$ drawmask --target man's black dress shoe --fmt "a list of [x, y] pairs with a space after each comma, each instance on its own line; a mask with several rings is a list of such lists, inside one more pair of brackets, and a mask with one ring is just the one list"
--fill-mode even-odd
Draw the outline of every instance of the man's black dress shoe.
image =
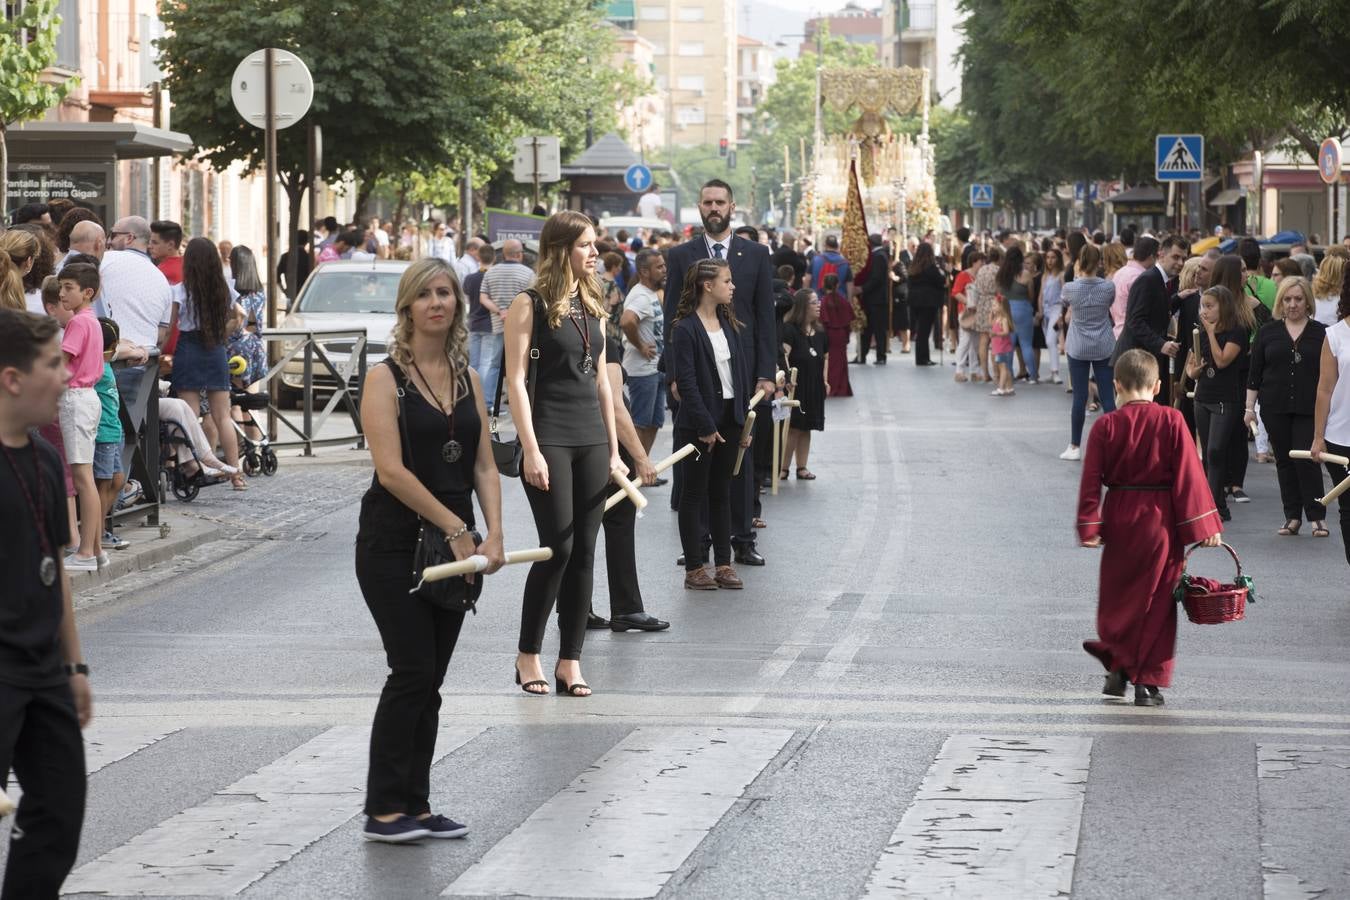
[[1109, 696], [1124, 697], [1127, 683], [1127, 677], [1124, 670], [1116, 670], [1105, 676], [1105, 684], [1103, 688], [1102, 693]]
[[1166, 702], [1157, 687], [1136, 684], [1135, 689], [1135, 697], [1134, 702], [1136, 706], [1142, 706], [1149, 707], [1162, 705]]
[[735, 562], [739, 565], [754, 566], [764, 566], [766, 562], [765, 558], [756, 551], [753, 545], [736, 546], [734, 553]]
[[[676, 566], [683, 568], [685, 567], [685, 557], [682, 553], [676, 560]], [[705, 547], [705, 553], [703, 557], [700, 561], [702, 564], [706, 565], [707, 559], [707, 551]]]
[[587, 630], [599, 630], [612, 626], [610, 621], [592, 612], [588, 614], [587, 626]]
[[669, 623], [658, 619], [650, 614], [644, 612], [639, 613], [614, 616], [608, 625], [615, 632], [624, 632], [635, 629], [646, 631], [660, 631], [669, 627]]

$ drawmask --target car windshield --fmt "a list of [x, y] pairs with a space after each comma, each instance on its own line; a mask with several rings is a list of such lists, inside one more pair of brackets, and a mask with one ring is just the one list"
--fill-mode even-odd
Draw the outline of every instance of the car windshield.
[[298, 311], [309, 313], [394, 313], [397, 290], [403, 269], [382, 271], [341, 271], [317, 272], [309, 282], [297, 306]]

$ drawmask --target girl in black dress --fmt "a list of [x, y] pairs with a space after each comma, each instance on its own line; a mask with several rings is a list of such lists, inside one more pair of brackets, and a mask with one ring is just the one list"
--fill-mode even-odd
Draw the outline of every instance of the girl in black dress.
[[[460, 838], [468, 829], [429, 809], [429, 773], [438, 729], [439, 691], [463, 621], [464, 612], [442, 609], [408, 593], [414, 587], [414, 555], [422, 519], [443, 530], [456, 559], [479, 553], [489, 559], [488, 573], [503, 564], [500, 481], [489, 447], [486, 408], [479, 378], [468, 366], [466, 310], [458, 279], [449, 264], [435, 257], [411, 264], [400, 280], [396, 302], [396, 321], [386, 361], [370, 370], [361, 395], [361, 415], [376, 474], [362, 501], [355, 556], [356, 574], [366, 603], [379, 630], [390, 669], [375, 715], [371, 739], [364, 838], [397, 843], [428, 837]], [[488, 536], [475, 543], [472, 495], [477, 494]]]
[[[558, 692], [583, 698], [591, 693], [579, 670], [592, 596], [595, 545], [613, 470], [629, 473], [619, 456], [609, 379], [605, 377], [606, 355], [603, 324], [607, 315], [596, 270], [596, 237], [589, 218], [576, 211], [561, 211], [547, 219], [540, 236], [539, 263], [533, 286], [513, 299], [505, 324], [506, 381], [512, 418], [524, 450], [522, 477], [542, 545], [553, 549], [552, 559], [532, 565], [525, 585], [515, 678], [527, 693], [548, 693], [539, 657], [549, 617], [557, 601], [561, 645], [555, 675]], [[526, 382], [532, 358], [536, 369], [532, 384]]]
[[813, 480], [817, 477], [807, 469], [812, 431], [822, 431], [824, 427], [824, 399], [830, 387], [826, 379], [828, 356], [828, 338], [820, 322], [820, 302], [814, 291], [803, 289], [794, 294], [794, 305], [785, 318], [779, 334], [789, 367], [798, 368], [798, 378], [795, 399], [802, 405], [792, 410], [781, 469], [780, 477], [786, 480], [794, 455], [796, 462], [796, 477], [801, 480]]

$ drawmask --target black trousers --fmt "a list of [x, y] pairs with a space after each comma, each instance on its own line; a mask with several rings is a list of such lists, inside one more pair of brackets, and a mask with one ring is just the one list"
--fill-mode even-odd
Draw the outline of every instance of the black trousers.
[[0, 898], [4, 900], [57, 900], [61, 885], [74, 864], [78, 851], [86, 798], [85, 758], [80, 728], [69, 684], [43, 688], [22, 688], [0, 683], [0, 788], [6, 787], [11, 765], [23, 791], [12, 830]]
[[[916, 365], [925, 366], [930, 362], [931, 341], [935, 330], [939, 309], [928, 307], [913, 307], [911, 313], [913, 326], [911, 336]], [[942, 339], [939, 333], [936, 338]]]
[[429, 776], [435, 748], [441, 702], [440, 689], [464, 619], [463, 612], [445, 611], [407, 593], [413, 586], [413, 551], [383, 549], [378, 538], [358, 539], [355, 558], [357, 577], [366, 603], [380, 633], [390, 669], [373, 719], [365, 810], [368, 815], [404, 813], [413, 817], [429, 811]]
[[[756, 471], [773, 471], [763, 467], [756, 454], [747, 451], [740, 474], [732, 477], [731, 488], [731, 541], [733, 545], [753, 549], [757, 541], [752, 519], [760, 512]], [[672, 489], [670, 502], [672, 510], [679, 511], [684, 482], [684, 465], [675, 466], [671, 485]], [[689, 438], [678, 428], [673, 431], [672, 450], [678, 450], [691, 441], [702, 453], [702, 446], [695, 437]], [[757, 409], [756, 436], [760, 433], [760, 421], [770, 421], [769, 405], [767, 401]], [[703, 547], [709, 546], [711, 542], [706, 507], [702, 513]], [[772, 457], [772, 432], [768, 432], [767, 455]], [[739, 429], [735, 433], [739, 441]]]
[[[711, 533], [715, 566], [731, 564], [732, 494], [734, 490], [732, 474], [741, 430], [735, 423], [732, 399], [723, 404], [718, 426], [723, 442], [715, 443], [710, 451], [692, 430], [676, 429], [682, 443], [695, 442], [699, 450], [698, 458], [688, 457], [679, 464], [685, 469], [679, 508], [679, 528], [688, 572], [699, 568], [702, 562], [705, 529], [702, 513], [706, 506], [707, 528]], [[746, 466], [743, 461], [742, 475]]]
[[[611, 616], [639, 614], [645, 611], [637, 574], [635, 551], [635, 526], [637, 510], [634, 504], [625, 500], [604, 514], [602, 522], [605, 538], [606, 562]], [[630, 454], [621, 445], [620, 457], [632, 472], [634, 462]]]
[[1231, 481], [1231, 475], [1235, 443], [1245, 457], [1247, 452], [1242, 404], [1237, 402], [1215, 403], [1197, 402], [1195, 406], [1198, 428], [1207, 478], [1216, 507], [1223, 512], [1227, 510], [1225, 486], [1238, 483]]
[[[1350, 496], [1342, 495], [1337, 501], [1339, 512], [1339, 519], [1347, 564], [1350, 564]], [[1329, 463], [1323, 463], [1333, 483], [1338, 484], [1350, 475], [1350, 468]], [[1350, 456], [1350, 446], [1326, 441], [1328, 453], [1341, 456]]]
[[1291, 449], [1308, 449], [1311, 444], [1314, 428], [1314, 417], [1310, 415], [1298, 415], [1268, 411], [1262, 407], [1261, 417], [1267, 431], [1275, 458], [1275, 464], [1285, 518], [1289, 520], [1299, 520], [1305, 516], [1309, 522], [1325, 520], [1327, 509], [1317, 500], [1323, 495], [1324, 487], [1321, 471], [1315, 461], [1290, 459], [1288, 454]]
[[608, 444], [598, 444], [578, 447], [544, 446], [540, 448], [548, 467], [549, 490], [545, 492], [524, 483], [541, 544], [553, 549], [553, 558], [532, 565], [526, 580], [518, 648], [521, 653], [540, 654], [550, 614], [557, 601], [560, 636], [559, 659], [580, 660], [593, 591], [595, 546], [604, 513], [603, 506], [611, 489]]
[[877, 360], [884, 361], [887, 357], [890, 335], [888, 326], [890, 319], [890, 302], [883, 301], [879, 304], [868, 304], [865, 308], [867, 323], [859, 341], [859, 358], [865, 361], [869, 351], [875, 343]]

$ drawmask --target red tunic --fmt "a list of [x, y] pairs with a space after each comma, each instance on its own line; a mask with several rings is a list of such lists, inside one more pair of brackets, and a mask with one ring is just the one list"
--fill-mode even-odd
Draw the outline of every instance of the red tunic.
[[837, 292], [825, 296], [822, 302], [821, 320], [828, 338], [829, 367], [826, 375], [830, 388], [828, 396], [852, 396], [847, 367], [847, 351], [853, 316], [852, 307], [842, 295]]
[[[1084, 458], [1077, 523], [1080, 541], [1100, 535], [1105, 546], [1101, 562], [1097, 627], [1100, 640], [1084, 642], [1083, 647], [1109, 670], [1124, 669], [1132, 683], [1164, 687], [1170, 686], [1174, 659], [1177, 613], [1172, 594], [1181, 573], [1185, 548], [1223, 530], [1186, 422], [1179, 411], [1153, 403], [1132, 402], [1098, 420], [1091, 430]], [[1103, 485], [1109, 487], [1104, 503], [1101, 496]]]

